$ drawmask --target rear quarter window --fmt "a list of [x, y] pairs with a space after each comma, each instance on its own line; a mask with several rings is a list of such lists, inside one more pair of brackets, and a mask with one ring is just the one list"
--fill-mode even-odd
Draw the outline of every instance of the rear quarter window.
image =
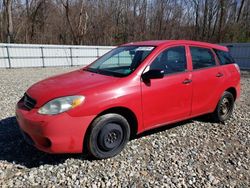
[[219, 60], [221, 65], [224, 65], [231, 64], [235, 63], [234, 59], [232, 57], [229, 53], [229, 52], [218, 50], [214, 49], [215, 52]]

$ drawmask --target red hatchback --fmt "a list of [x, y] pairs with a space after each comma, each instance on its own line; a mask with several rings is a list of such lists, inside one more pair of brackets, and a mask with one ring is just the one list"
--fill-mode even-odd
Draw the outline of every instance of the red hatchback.
[[18, 103], [16, 109], [16, 117], [25, 138], [30, 143], [39, 149], [51, 153], [80, 153], [86, 150], [95, 157], [100, 159], [114, 156], [122, 150], [131, 137], [146, 130], [205, 114], [211, 114], [216, 121], [223, 122], [231, 116], [236, 98], [240, 96], [240, 73], [239, 68], [230, 55], [226, 47], [208, 43], [180, 40], [174, 41], [151, 41], [131, 43], [120, 46], [109, 52], [85, 68], [43, 80], [30, 87]]

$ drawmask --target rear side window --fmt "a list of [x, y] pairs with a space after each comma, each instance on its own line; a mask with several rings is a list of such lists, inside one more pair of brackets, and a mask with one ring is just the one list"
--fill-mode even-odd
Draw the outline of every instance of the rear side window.
[[191, 54], [192, 58], [193, 69], [198, 69], [210, 67], [216, 66], [216, 62], [213, 54], [211, 50], [206, 48], [194, 47], [190, 47]]
[[166, 74], [170, 74], [173, 73], [182, 72], [186, 71], [187, 67], [186, 56], [185, 47], [183, 46], [177, 46], [179, 47], [175, 47], [169, 48], [164, 51], [154, 60], [150, 66], [151, 71], [153, 69], [164, 70], [165, 75]]
[[219, 60], [221, 65], [232, 64], [234, 63], [234, 60], [229, 53], [230, 52], [227, 52], [219, 50], [214, 49], [215, 52]]

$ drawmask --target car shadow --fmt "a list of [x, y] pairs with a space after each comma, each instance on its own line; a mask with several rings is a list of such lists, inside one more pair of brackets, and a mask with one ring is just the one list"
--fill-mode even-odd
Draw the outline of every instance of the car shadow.
[[151, 129], [140, 134], [132, 138], [131, 140], [137, 139], [143, 137], [148, 136], [152, 134], [158, 133], [164, 131], [172, 129], [179, 126], [184, 126], [186, 124], [191, 123], [195, 121], [206, 123], [214, 123], [214, 122], [209, 115], [201, 115], [203, 116], [199, 116], [191, 119], [185, 120], [179, 122], [166, 125], [161, 126], [157, 128]]
[[[86, 155], [80, 154], [49, 154], [38, 150], [34, 147], [26, 143], [23, 138], [15, 117], [9, 117], [5, 119], [0, 120], [0, 160], [7, 161], [16, 164], [24, 166], [28, 168], [38, 167], [45, 164], [54, 165], [61, 164], [59, 163], [64, 163], [67, 159], [71, 158], [84, 160], [86, 159], [91, 161], [93, 159]], [[160, 132], [180, 126], [184, 125], [193, 121], [194, 120], [200, 121], [204, 121], [208, 122], [208, 118], [202, 116], [197, 118], [176, 123], [164, 126], [154, 129], [150, 130], [138, 135], [131, 139], [138, 139], [142, 137], [148, 136], [152, 134]]]
[[49, 154], [42, 152], [38, 150], [34, 147], [26, 143], [23, 138], [15, 117], [8, 117], [8, 118], [1, 120], [0, 121], [0, 160], [7, 161], [15, 164], [22, 165], [28, 168], [37, 167], [41, 165], [48, 164], [54, 165], [62, 163], [66, 160], [70, 158], [83, 159], [87, 158], [87, 156], [80, 154]]
[[180, 122], [171, 124], [165, 125], [152, 129], [151, 129], [139, 134], [133, 138], [132, 137], [132, 141], [134, 139], [138, 139], [146, 136], [150, 136], [151, 134], [155, 134], [161, 132], [172, 129], [179, 126], [182, 126], [188, 123], [192, 122], [192, 120], [187, 120]]

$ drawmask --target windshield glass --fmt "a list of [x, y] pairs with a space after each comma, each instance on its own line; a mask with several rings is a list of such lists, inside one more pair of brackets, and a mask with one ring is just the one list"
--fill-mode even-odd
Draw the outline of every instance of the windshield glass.
[[121, 77], [127, 76], [128, 75], [136, 69], [141, 63], [152, 51], [155, 47], [151, 46], [122, 46], [124, 47], [119, 47], [111, 51], [95, 61], [95, 62], [86, 68], [87, 71], [95, 72], [96, 73], [114, 76]]

